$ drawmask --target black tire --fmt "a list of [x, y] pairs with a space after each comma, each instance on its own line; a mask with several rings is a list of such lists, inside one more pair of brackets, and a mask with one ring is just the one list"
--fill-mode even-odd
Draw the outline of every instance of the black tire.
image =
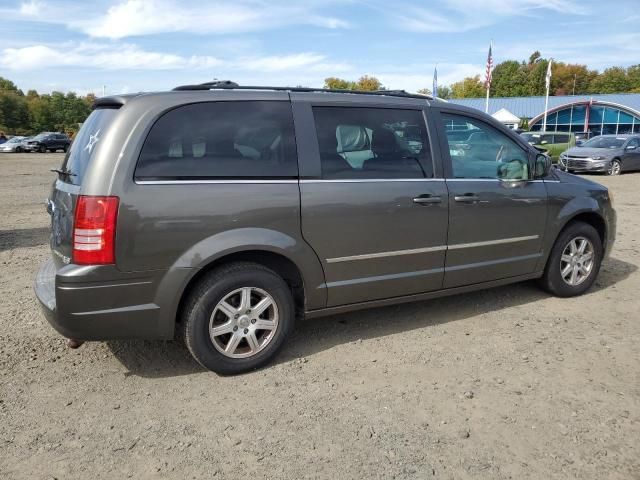
[[38, 151], [41, 153], [46, 153], [47, 151], [46, 147], [43, 145], [40, 146]]
[[[598, 233], [594, 227], [584, 222], [575, 221], [566, 226], [559, 235], [552, 249], [545, 268], [543, 276], [540, 280], [541, 287], [550, 293], [559, 297], [569, 297], [581, 295], [587, 291], [593, 284], [598, 274], [600, 268], [603, 255], [603, 248], [601, 239]], [[591, 242], [593, 249], [593, 265], [588, 275], [582, 282], [576, 285], [572, 285], [563, 279], [561, 272], [561, 261], [564, 251], [569, 245], [571, 241], [578, 238], [584, 238]]]
[[[273, 271], [259, 264], [242, 262], [230, 264], [219, 268], [206, 275], [190, 292], [181, 315], [182, 336], [187, 347], [192, 355], [203, 367], [222, 375], [239, 374], [256, 369], [269, 363], [281, 348], [293, 327], [295, 318], [295, 309], [291, 290], [285, 281]], [[277, 308], [278, 322], [272, 337], [260, 351], [245, 358], [230, 358], [217, 349], [209, 333], [210, 319], [216, 307], [227, 295], [243, 287], [250, 287], [260, 289], [272, 297]]]
[[606, 170], [606, 174], [609, 176], [613, 176], [622, 174], [622, 163], [619, 158], [618, 160], [617, 158], [612, 160], [610, 165], [608, 169]]
[[22, 153], [22, 148], [18, 146], [15, 151], [17, 153]]
[[68, 153], [67, 152], [69, 148], [69, 146], [68, 145], [64, 145], [63, 150], [64, 153]]

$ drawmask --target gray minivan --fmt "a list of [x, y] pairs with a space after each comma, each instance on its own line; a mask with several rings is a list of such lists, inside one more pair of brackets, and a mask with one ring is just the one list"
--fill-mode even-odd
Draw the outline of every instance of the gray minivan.
[[351, 92], [302, 88], [242, 87], [230, 82], [183, 86], [169, 92], [99, 97], [57, 173], [47, 206], [52, 221], [51, 258], [38, 272], [34, 288], [49, 322], [63, 335], [76, 341], [124, 338], [184, 338], [188, 349], [202, 366], [225, 375], [254, 369], [273, 359], [297, 320], [469, 291], [537, 278], [545, 289], [558, 296], [580, 295], [592, 285], [615, 236], [615, 214], [608, 189], [598, 184], [557, 170], [524, 139], [480, 111], [401, 91]]

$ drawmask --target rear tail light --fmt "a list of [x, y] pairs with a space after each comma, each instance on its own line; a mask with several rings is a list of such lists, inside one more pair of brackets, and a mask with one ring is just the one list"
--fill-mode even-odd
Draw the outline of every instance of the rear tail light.
[[76, 204], [73, 240], [73, 263], [81, 265], [111, 264], [115, 262], [115, 231], [119, 200], [116, 196], [79, 196]]

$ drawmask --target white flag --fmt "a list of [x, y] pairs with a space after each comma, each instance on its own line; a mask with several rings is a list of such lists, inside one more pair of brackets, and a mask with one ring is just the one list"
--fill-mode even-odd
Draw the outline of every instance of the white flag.
[[551, 75], [552, 59], [550, 59], [548, 63], [548, 66], [545, 79], [545, 85], [548, 90], [550, 87]]

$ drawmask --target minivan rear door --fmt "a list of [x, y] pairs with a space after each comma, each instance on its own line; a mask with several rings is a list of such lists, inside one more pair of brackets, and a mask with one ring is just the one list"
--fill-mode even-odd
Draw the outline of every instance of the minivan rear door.
[[324, 268], [329, 307], [420, 293], [441, 288], [446, 248], [448, 214], [446, 185], [434, 165], [424, 113], [420, 104], [385, 98], [378, 101], [341, 98], [339, 103], [322, 94], [292, 94], [300, 170], [300, 182], [303, 236], [316, 252]]
[[81, 192], [84, 176], [97, 148], [101, 138], [115, 115], [117, 110], [113, 108], [98, 108], [91, 113], [82, 126], [66, 155], [60, 168], [55, 169], [58, 177], [54, 183], [47, 204], [47, 210], [51, 217], [51, 248], [57, 268], [72, 262], [72, 256], [73, 226], [76, 202]]

